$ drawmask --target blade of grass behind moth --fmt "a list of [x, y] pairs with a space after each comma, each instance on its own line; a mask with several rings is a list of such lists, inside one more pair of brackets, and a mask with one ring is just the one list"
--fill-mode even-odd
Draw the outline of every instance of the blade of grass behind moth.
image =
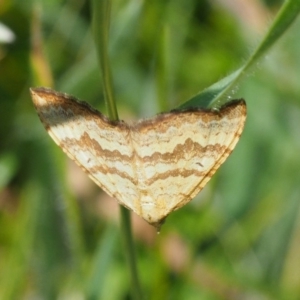
[[[50, 161], [49, 165], [45, 164], [44, 172], [53, 173], [49, 166], [55, 165], [58, 168], [60, 168], [59, 172], [50, 178], [49, 181], [45, 181], [46, 184], [51, 183], [61, 189], [61, 195], [64, 195], [60, 199], [65, 210], [63, 209], [66, 228], [66, 233], [71, 253], [72, 261], [74, 268], [77, 272], [73, 273], [78, 275], [78, 278], [81, 278], [81, 268], [83, 260], [84, 248], [82, 226], [79, 215], [78, 207], [75, 199], [68, 188], [68, 184], [66, 182], [66, 167], [62, 160], [61, 152], [55, 148], [54, 153], [49, 153], [50, 145], [45, 145], [46, 149], [41, 150], [44, 155], [44, 160], [39, 163], [42, 164], [49, 159]], [[51, 71], [47, 60], [43, 52], [43, 40], [41, 32], [40, 11], [40, 6], [36, 6], [33, 12], [31, 31], [32, 37], [31, 54], [31, 68], [34, 75], [34, 81], [36, 85], [47, 86], [53, 86], [53, 81]]]
[[248, 73], [251, 68], [256, 66], [259, 59], [263, 57], [266, 53], [290, 26], [299, 14], [300, 8], [300, 0], [289, 0], [284, 3], [273, 23], [261, 43], [243, 66], [231, 74], [206, 89], [178, 107], [180, 109], [184, 109], [192, 107], [201, 107], [205, 108], [210, 107], [218, 107], [227, 102], [231, 99], [230, 93], [231, 94], [237, 86], [239, 82]]
[[100, 299], [102, 290], [105, 283], [105, 276], [108, 272], [108, 269], [112, 260], [114, 257], [117, 233], [117, 230], [115, 226], [109, 223], [109, 225], [104, 233], [101, 237], [101, 241], [100, 241], [93, 259], [90, 264], [91, 266], [91, 274], [88, 276], [86, 284], [88, 286], [86, 287], [87, 291], [86, 295], [88, 299]]
[[168, 60], [168, 55], [167, 50], [168, 52], [169, 36], [169, 29], [167, 25], [162, 25], [161, 33], [158, 38], [158, 44], [159, 48], [157, 58], [155, 70], [156, 72], [156, 82], [157, 98], [158, 106], [160, 111], [166, 111], [170, 108], [168, 103], [169, 95], [169, 80], [168, 82], [169, 75], [170, 63]]
[[[108, 52], [108, 45], [109, 27], [111, 4], [111, 0], [106, 0], [100, 1], [96, 0], [92, 0], [92, 26], [95, 42], [95, 44], [102, 72], [104, 95], [108, 110], [108, 115], [111, 120], [118, 120], [118, 113], [113, 91], [113, 83], [109, 57]], [[142, 299], [142, 296], [137, 268], [134, 244], [132, 235], [130, 211], [120, 205], [121, 228], [123, 233], [124, 244], [131, 276], [131, 284], [132, 294], [134, 299]]]
[[14, 235], [12, 238], [12, 247], [8, 257], [2, 263], [0, 285], [0, 299], [21, 299], [25, 288], [28, 284], [28, 271], [31, 264], [30, 259], [33, 254], [33, 245], [36, 234], [36, 229], [38, 226], [38, 213], [41, 199], [43, 194], [39, 186], [31, 183], [28, 183], [23, 189], [20, 201], [21, 204], [18, 210], [16, 218], [18, 221], [14, 223], [14, 230], [13, 228]]
[[2, 190], [10, 181], [16, 174], [17, 166], [17, 160], [13, 153], [9, 152], [4, 152], [0, 153], [0, 166], [1, 170], [0, 175], [0, 193]]
[[102, 73], [102, 80], [103, 86], [104, 96], [108, 111], [108, 115], [110, 119], [115, 121], [119, 119], [114, 95], [112, 75], [110, 64], [109, 62], [108, 47], [109, 27], [110, 19], [111, 1], [107, 0], [100, 1], [96, 0], [92, 0], [92, 26], [94, 39], [98, 57]]

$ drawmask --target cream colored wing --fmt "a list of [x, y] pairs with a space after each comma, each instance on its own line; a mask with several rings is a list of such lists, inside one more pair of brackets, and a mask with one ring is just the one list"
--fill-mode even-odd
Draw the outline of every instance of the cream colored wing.
[[232, 151], [238, 141], [243, 129], [246, 117], [246, 106], [244, 100], [235, 100], [224, 106], [218, 111], [193, 110], [181, 112], [173, 112], [159, 115], [155, 118], [141, 121], [132, 129], [133, 146], [136, 153], [136, 165], [138, 170], [137, 179], [139, 183], [141, 208], [140, 215], [149, 222], [158, 226], [169, 213], [183, 206], [197, 195]]
[[87, 103], [77, 101], [76, 99], [65, 94], [56, 92], [50, 89], [40, 88], [31, 89], [31, 93], [34, 104], [40, 118], [52, 139], [63, 149], [65, 153], [81, 167], [90, 177], [95, 183], [111, 196], [116, 198], [123, 205], [135, 211], [135, 206], [139, 198], [136, 179], [132, 163], [133, 154], [128, 126], [122, 122], [111, 122], [99, 112], [90, 107]]
[[93, 181], [111, 196], [116, 198], [123, 205], [131, 209], [150, 223], [158, 227], [169, 213], [179, 208], [196, 196], [234, 148], [242, 132], [246, 116], [246, 106], [243, 100], [234, 101], [224, 106], [218, 111], [195, 110], [162, 114], [148, 120], [143, 120], [130, 127], [125, 122], [111, 122], [107, 118], [84, 102], [80, 102], [66, 94], [58, 93], [49, 89], [39, 88], [31, 90], [33, 101], [41, 120], [51, 136], [67, 155], [86, 171]]

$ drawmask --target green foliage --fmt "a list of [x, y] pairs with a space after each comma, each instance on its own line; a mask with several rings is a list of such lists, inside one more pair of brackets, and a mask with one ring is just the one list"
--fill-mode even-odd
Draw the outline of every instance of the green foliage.
[[[299, 77], [300, 64], [299, 21], [294, 22], [288, 31], [279, 39], [298, 14], [300, 0], [286, 1], [278, 19], [269, 28], [270, 18], [275, 19], [280, 7], [277, 1], [248, 1], [248, 7], [230, 6], [230, 1], [162, 1], [114, 0], [112, 4], [112, 11], [108, 53], [110, 58], [114, 91], [120, 119], [131, 119], [148, 116], [180, 106], [188, 99], [197, 100], [183, 105], [214, 105], [228, 100], [228, 97], [245, 98], [248, 106], [248, 117], [245, 131], [232, 155], [207, 186], [191, 203], [171, 214], [158, 236], [153, 228], [134, 216], [133, 227], [141, 285], [146, 299], [300, 299], [300, 285], [300, 218], [299, 199], [300, 157], [299, 128], [300, 124]], [[118, 210], [114, 200], [110, 199], [83, 175], [52, 142], [38, 120], [29, 95], [29, 86], [55, 84], [55, 89], [72, 94], [93, 104], [106, 113], [97, 54], [91, 30], [91, 14], [90, 3], [80, 0], [60, 1], [19, 1], [3, 0], [0, 9], [0, 20], [13, 31], [16, 37], [14, 43], [0, 43], [0, 255], [0, 299], [40, 298], [45, 299], [128, 299], [130, 292], [130, 282], [118, 220]], [[248, 55], [256, 44], [260, 45], [255, 55]], [[275, 48], [268, 49], [276, 42]]]

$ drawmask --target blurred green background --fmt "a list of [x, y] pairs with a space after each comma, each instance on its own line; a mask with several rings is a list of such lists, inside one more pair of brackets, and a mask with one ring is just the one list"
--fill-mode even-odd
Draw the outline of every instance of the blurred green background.
[[[0, 268], [0, 299], [130, 299], [130, 277], [125, 259], [119, 224], [119, 211], [116, 202], [95, 186], [79, 168], [75, 166], [51, 140], [42, 126], [33, 107], [29, 93], [30, 86], [47, 85], [85, 100], [105, 113], [100, 73], [90, 29], [90, 2], [82, 0], [42, 1], [1, 0], [0, 5]], [[299, 37], [300, 23], [298, 19], [277, 43], [273, 49], [233, 93], [234, 98], [245, 98], [248, 106], [248, 116], [245, 130], [234, 152], [204, 189], [192, 202], [169, 216], [159, 235], [141, 219], [133, 214], [133, 230], [136, 243], [138, 266], [145, 299], [300, 299], [300, 41]], [[113, 0], [111, 21], [110, 52], [118, 109], [121, 119], [132, 120], [174, 108], [201, 90], [238, 68], [247, 58], [263, 36], [283, 1], [272, 0], [219, 0], [215, 1], [177, 0], [169, 1]]]

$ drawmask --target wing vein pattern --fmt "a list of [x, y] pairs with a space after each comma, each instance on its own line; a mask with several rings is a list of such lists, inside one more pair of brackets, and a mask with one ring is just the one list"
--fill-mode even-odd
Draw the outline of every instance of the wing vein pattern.
[[31, 89], [34, 105], [42, 122], [50, 135], [63, 151], [83, 169], [95, 183], [111, 196], [117, 199], [120, 204], [132, 210], [150, 223], [157, 226], [164, 220], [169, 213], [183, 206], [197, 195], [233, 150], [242, 133], [246, 117], [246, 105], [244, 100], [235, 100], [228, 103], [217, 111], [198, 109], [193, 109], [185, 111], [176, 111], [160, 114], [150, 119], [141, 120], [130, 125], [122, 121], [113, 122], [87, 104], [68, 95], [44, 88]]

